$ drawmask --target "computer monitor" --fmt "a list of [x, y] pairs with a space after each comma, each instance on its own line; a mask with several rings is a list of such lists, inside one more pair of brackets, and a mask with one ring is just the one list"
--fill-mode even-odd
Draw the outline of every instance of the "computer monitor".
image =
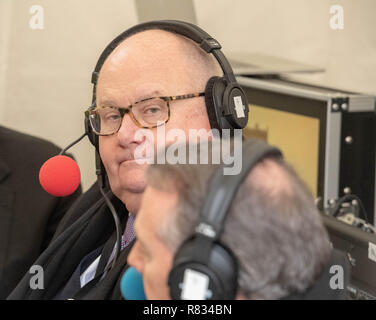
[[[306, 183], [316, 198], [318, 193], [319, 177], [323, 178], [319, 174], [319, 165], [320, 119], [323, 115], [310, 115], [302, 113], [295, 113], [268, 107], [252, 104], [251, 111], [252, 114], [247, 126], [242, 133], [246, 137], [258, 137], [273, 145], [277, 145], [283, 152], [285, 158], [297, 171], [299, 175]], [[321, 159], [321, 165], [323, 166], [323, 159]], [[304, 105], [301, 109], [304, 111]]]

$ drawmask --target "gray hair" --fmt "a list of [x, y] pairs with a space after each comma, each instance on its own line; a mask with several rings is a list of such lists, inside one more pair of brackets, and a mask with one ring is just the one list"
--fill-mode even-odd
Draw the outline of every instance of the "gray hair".
[[[298, 176], [292, 167], [280, 158], [269, 158], [263, 160], [256, 165], [239, 188], [229, 210], [224, 230], [220, 240], [233, 252], [239, 263], [238, 287], [241, 294], [249, 299], [278, 299], [294, 292], [302, 292], [312, 285], [328, 262], [331, 252], [330, 242], [311, 194], [305, 184]], [[214, 172], [221, 165], [205, 164], [190, 165], [154, 164], [147, 169], [147, 183], [154, 188], [170, 192], [177, 192], [179, 200], [176, 209], [159, 227], [158, 235], [174, 254], [184, 240], [192, 236], [208, 191], [208, 183]]]

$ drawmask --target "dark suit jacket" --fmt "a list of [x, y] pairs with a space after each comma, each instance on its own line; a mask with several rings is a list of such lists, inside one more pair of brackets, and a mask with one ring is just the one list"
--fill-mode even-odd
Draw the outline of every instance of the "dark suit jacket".
[[5, 299], [29, 269], [33, 262], [48, 245], [52, 238], [61, 219], [71, 205], [81, 192], [81, 187], [72, 196], [61, 198], [53, 197], [45, 192], [40, 185], [38, 177], [40, 168], [47, 159], [58, 154], [62, 150], [49, 142], [5, 128], [0, 126], [0, 299]]
[[[44, 271], [44, 289], [30, 289], [30, 281], [32, 274], [26, 273], [17, 286], [8, 297], [9, 300], [37, 300], [54, 299], [69, 280], [83, 258], [88, 254], [99, 247], [103, 247], [102, 253], [97, 272], [104, 269], [116, 241], [116, 233], [113, 218], [99, 190], [98, 185], [94, 184], [91, 188], [82, 195], [73, 205], [62, 220], [49, 246], [38, 258], [34, 263], [42, 267]], [[128, 268], [127, 261], [127, 256], [132, 246], [133, 242], [121, 252], [114, 267], [110, 269], [104, 278], [98, 282], [91, 281], [77, 293], [70, 298], [86, 300], [121, 299], [120, 286], [121, 275]], [[123, 231], [127, 220], [128, 213], [123, 203], [108, 190], [108, 196], [121, 220]]]

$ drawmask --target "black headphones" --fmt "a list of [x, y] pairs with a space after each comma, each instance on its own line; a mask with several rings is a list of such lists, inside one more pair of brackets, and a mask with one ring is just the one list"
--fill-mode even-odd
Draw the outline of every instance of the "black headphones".
[[[91, 81], [93, 84], [92, 108], [96, 107], [96, 89], [99, 73], [103, 65], [107, 58], [122, 41], [131, 36], [142, 31], [153, 29], [159, 29], [175, 33], [186, 37], [198, 43], [203, 50], [208, 53], [212, 53], [220, 65], [224, 74], [224, 77], [213, 77], [208, 80], [205, 90], [205, 100], [211, 128], [222, 129], [241, 129], [245, 127], [248, 121], [248, 113], [249, 111], [247, 98], [243, 90], [237, 82], [230, 65], [223, 53], [221, 51], [221, 46], [217, 41], [204, 31], [197, 26], [186, 22], [174, 20], [162, 20], [160, 21], [153, 21], [139, 24], [127, 30], [114, 39], [105, 49], [102, 53], [93, 72]], [[96, 156], [99, 157], [98, 150], [99, 145], [98, 141], [98, 137], [92, 130], [87, 115], [85, 118], [85, 129], [90, 141], [96, 148], [97, 152]], [[97, 171], [103, 169], [100, 159], [96, 159]]]
[[208, 193], [195, 229], [194, 235], [182, 244], [175, 255], [173, 266], [170, 272], [168, 282], [170, 289], [171, 298], [176, 300], [185, 299], [231, 300], [235, 298], [237, 291], [238, 267], [237, 260], [231, 251], [219, 240], [223, 231], [228, 211], [239, 187], [255, 165], [262, 160], [268, 157], [281, 158], [282, 154], [278, 148], [270, 146], [260, 140], [249, 139], [243, 141], [241, 172], [237, 175], [223, 175], [224, 164], [213, 173], [208, 188]]

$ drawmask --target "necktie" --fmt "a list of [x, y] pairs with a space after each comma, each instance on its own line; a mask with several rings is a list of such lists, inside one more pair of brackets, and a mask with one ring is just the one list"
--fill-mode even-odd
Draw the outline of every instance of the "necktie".
[[[133, 228], [134, 220], [134, 215], [130, 213], [129, 214], [128, 219], [127, 221], [125, 230], [122, 236], [121, 243], [121, 250], [123, 250], [135, 237], [135, 233]], [[116, 243], [109, 259], [107, 263], [106, 267], [111, 263], [114, 257], [116, 251], [117, 245], [117, 243]]]

